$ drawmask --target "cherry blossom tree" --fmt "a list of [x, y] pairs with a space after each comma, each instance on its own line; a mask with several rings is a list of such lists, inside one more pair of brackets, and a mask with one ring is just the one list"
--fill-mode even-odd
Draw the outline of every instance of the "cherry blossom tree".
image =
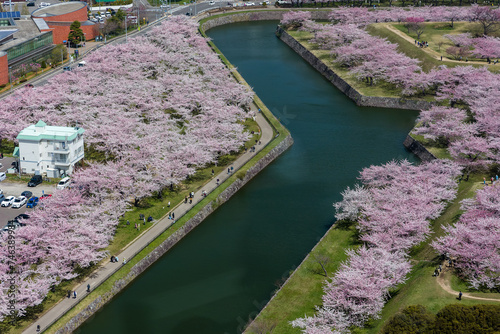
[[457, 223], [444, 228], [446, 234], [432, 243], [434, 247], [440, 254], [446, 254], [455, 259], [458, 273], [469, 282], [472, 287], [477, 289], [483, 287], [494, 289], [500, 286], [500, 246], [500, 186], [497, 184], [478, 190], [473, 200], [466, 200], [462, 202], [462, 209], [466, 210]]
[[143, 37], [134, 38], [127, 44], [103, 47], [89, 55], [86, 60], [88, 66], [56, 76], [43, 90], [23, 89], [15, 92], [0, 105], [0, 138], [14, 140], [20, 130], [42, 119], [49, 124], [64, 126], [79, 126], [84, 128], [87, 158], [86, 167], [78, 170], [72, 176], [74, 188], [57, 191], [34, 210], [28, 225], [16, 230], [16, 257], [10, 262], [8, 255], [8, 236], [4, 233], [0, 239], [0, 321], [9, 313], [5, 299], [10, 287], [8, 278], [15, 275], [16, 313], [22, 316], [28, 307], [39, 304], [45, 297], [50, 287], [77, 276], [81, 268], [89, 267], [107, 256], [105, 250], [114, 235], [119, 218], [144, 198], [169, 186], [180, 182], [200, 168], [215, 162], [222, 155], [239, 151], [250, 135], [244, 130], [243, 121], [254, 114], [248, 108], [254, 96], [249, 89], [235, 81], [228, 70], [197, 31], [197, 24], [186, 18], [177, 16], [168, 20]]

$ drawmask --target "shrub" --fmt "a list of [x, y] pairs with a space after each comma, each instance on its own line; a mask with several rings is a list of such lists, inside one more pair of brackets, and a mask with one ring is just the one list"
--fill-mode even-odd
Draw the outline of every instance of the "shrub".
[[437, 313], [434, 332], [436, 333], [451, 334], [467, 334], [494, 333], [500, 331], [500, 305], [484, 305], [466, 306], [454, 304], [446, 306]]
[[381, 333], [386, 334], [406, 333], [409, 334], [471, 334], [498, 333], [500, 330], [500, 305], [484, 305], [466, 306], [455, 304], [450, 304], [441, 309], [436, 316], [427, 311], [425, 307], [420, 305], [410, 306], [406, 308], [400, 313], [393, 316], [384, 327]]
[[414, 305], [408, 307], [401, 312], [393, 316], [384, 327], [382, 331], [383, 334], [414, 333], [429, 333], [429, 331], [433, 326], [436, 317], [431, 313], [422, 305]]

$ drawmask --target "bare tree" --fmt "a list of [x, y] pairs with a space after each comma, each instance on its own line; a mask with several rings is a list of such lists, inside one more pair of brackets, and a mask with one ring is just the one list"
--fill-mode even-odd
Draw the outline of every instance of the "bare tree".
[[326, 266], [330, 263], [331, 259], [328, 255], [321, 253], [319, 254], [312, 254], [313, 258], [321, 267], [324, 273], [324, 277], [328, 277], [328, 272], [327, 274]]

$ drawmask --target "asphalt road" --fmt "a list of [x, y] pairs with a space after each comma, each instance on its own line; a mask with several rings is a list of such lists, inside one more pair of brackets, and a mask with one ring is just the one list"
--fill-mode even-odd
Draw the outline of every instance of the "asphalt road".
[[[19, 197], [23, 191], [27, 190], [32, 192], [34, 196], [40, 197], [43, 193], [48, 194], [52, 194], [55, 189], [55, 185], [43, 183], [35, 187], [27, 187], [27, 183], [23, 182], [13, 182], [6, 180], [0, 182], [0, 189], [6, 197], [11, 196]], [[6, 225], [9, 220], [11, 220], [21, 213], [29, 213], [34, 209], [28, 209], [25, 204], [23, 207], [18, 209], [14, 209], [10, 207], [0, 207], [0, 228], [2, 228]], [[13, 158], [6, 157], [0, 160], [2, 166], [0, 169], [1, 172], [5, 172], [11, 165]]]

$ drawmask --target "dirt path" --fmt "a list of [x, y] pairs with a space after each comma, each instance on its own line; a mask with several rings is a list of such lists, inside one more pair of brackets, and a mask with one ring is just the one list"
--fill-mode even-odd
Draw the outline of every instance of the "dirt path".
[[[450, 281], [452, 274], [452, 270], [443, 263], [442, 266], [443, 269], [439, 276], [437, 277], [437, 281], [441, 288], [450, 294], [458, 296], [458, 292], [452, 289], [450, 285]], [[464, 298], [479, 300], [493, 301], [500, 302], [500, 298], [496, 299], [497, 298], [490, 298], [480, 297], [474, 296], [468, 293], [463, 293], [462, 296]]]
[[[419, 47], [415, 45], [415, 39], [412, 38], [389, 23], [379, 23], [385, 27], [393, 33], [399, 36], [415, 46], [416, 48]], [[476, 64], [485, 66], [489, 64], [484, 62], [474, 61], [468, 61], [468, 62], [450, 59], [446, 57], [443, 57], [446, 62], [450, 62], [464, 64]], [[436, 51], [429, 48], [422, 48], [422, 50], [432, 57], [438, 60], [441, 60], [441, 54]], [[488, 65], [494, 65], [492, 61], [492, 63]]]

